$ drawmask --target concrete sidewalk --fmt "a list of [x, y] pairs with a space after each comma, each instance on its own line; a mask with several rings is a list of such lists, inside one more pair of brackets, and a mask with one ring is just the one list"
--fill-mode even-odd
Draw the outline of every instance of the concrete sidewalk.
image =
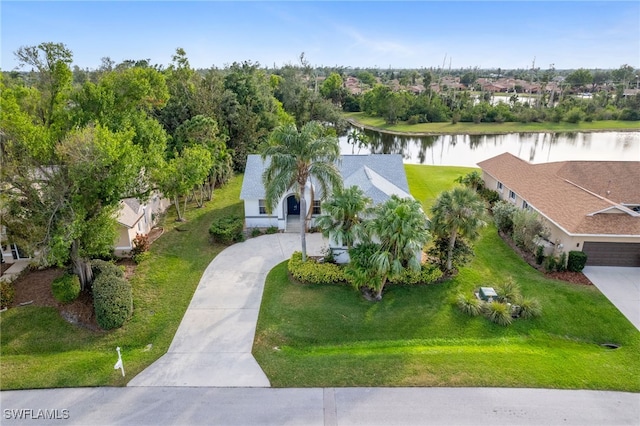
[[[204, 273], [167, 353], [129, 382], [128, 386], [248, 387], [270, 387], [269, 381], [251, 353], [266, 275], [276, 265], [289, 258], [293, 252], [300, 249], [300, 234], [279, 233], [257, 237], [229, 247], [216, 256]], [[310, 255], [320, 255], [323, 247], [327, 245], [321, 234], [307, 234], [307, 250]]]
[[276, 425], [333, 426], [368, 425], [543, 425], [638, 425], [640, 421], [640, 394], [618, 392], [488, 388], [329, 388], [283, 389], [248, 388], [92, 388], [58, 389], [1, 392], [2, 425], [33, 424], [96, 425]]

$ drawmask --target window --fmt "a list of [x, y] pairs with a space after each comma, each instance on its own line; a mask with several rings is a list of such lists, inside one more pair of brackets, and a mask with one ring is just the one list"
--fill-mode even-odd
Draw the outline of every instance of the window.
[[260, 199], [259, 202], [259, 214], [267, 214], [266, 203], [264, 199]]
[[500, 192], [504, 191], [503, 190], [503, 186], [502, 182], [499, 182], [498, 180], [497, 185], [497, 190]]
[[313, 203], [313, 209], [312, 214], [321, 214], [321, 201], [319, 200], [314, 200]]
[[531, 208], [530, 207], [528, 203], [526, 202], [528, 201], [523, 200], [522, 204], [522, 208], [527, 210]]
[[510, 190], [509, 193], [509, 199], [514, 202], [515, 202], [516, 198], [516, 196], [515, 192], [514, 192]]

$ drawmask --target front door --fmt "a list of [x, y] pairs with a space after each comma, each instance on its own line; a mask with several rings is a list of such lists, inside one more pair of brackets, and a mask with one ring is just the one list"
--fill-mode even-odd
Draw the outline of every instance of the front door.
[[290, 195], [287, 199], [287, 215], [299, 215], [300, 213], [300, 204], [298, 200], [296, 199], [295, 195]]

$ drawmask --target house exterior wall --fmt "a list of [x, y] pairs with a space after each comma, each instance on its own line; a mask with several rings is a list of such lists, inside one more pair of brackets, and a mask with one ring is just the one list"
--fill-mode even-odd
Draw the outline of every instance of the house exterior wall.
[[[552, 252], [559, 256], [562, 252], [577, 251], [583, 251], [584, 242], [612, 242], [635, 243], [640, 242], [640, 235], [635, 236], [613, 235], [570, 235], [552, 221], [540, 214], [540, 216], [550, 232], [548, 239], [551, 244]], [[509, 199], [509, 194], [510, 188], [504, 183], [501, 191], [498, 187], [498, 181], [488, 174], [483, 172], [483, 178], [488, 189], [496, 190], [500, 195], [501, 199], [511, 202], [519, 208], [523, 208], [523, 201], [525, 201], [517, 192], [514, 200]], [[535, 206], [530, 207], [535, 210]]]
[[[245, 228], [265, 228], [273, 226], [277, 226], [281, 230], [286, 229], [287, 204], [286, 201], [293, 193], [289, 190], [280, 200], [275, 208], [270, 214], [260, 214], [259, 204], [260, 200], [254, 199], [250, 199], [244, 200]], [[311, 201], [311, 193], [309, 184], [305, 189], [306, 211], [308, 215], [312, 208]], [[309, 225], [313, 226], [313, 217]]]

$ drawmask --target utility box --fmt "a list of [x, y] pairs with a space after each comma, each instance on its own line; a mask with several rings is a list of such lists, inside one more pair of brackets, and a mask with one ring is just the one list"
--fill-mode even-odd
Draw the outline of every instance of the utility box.
[[490, 287], [480, 287], [479, 295], [481, 299], [485, 301], [490, 302], [494, 301], [498, 296], [494, 288]]

